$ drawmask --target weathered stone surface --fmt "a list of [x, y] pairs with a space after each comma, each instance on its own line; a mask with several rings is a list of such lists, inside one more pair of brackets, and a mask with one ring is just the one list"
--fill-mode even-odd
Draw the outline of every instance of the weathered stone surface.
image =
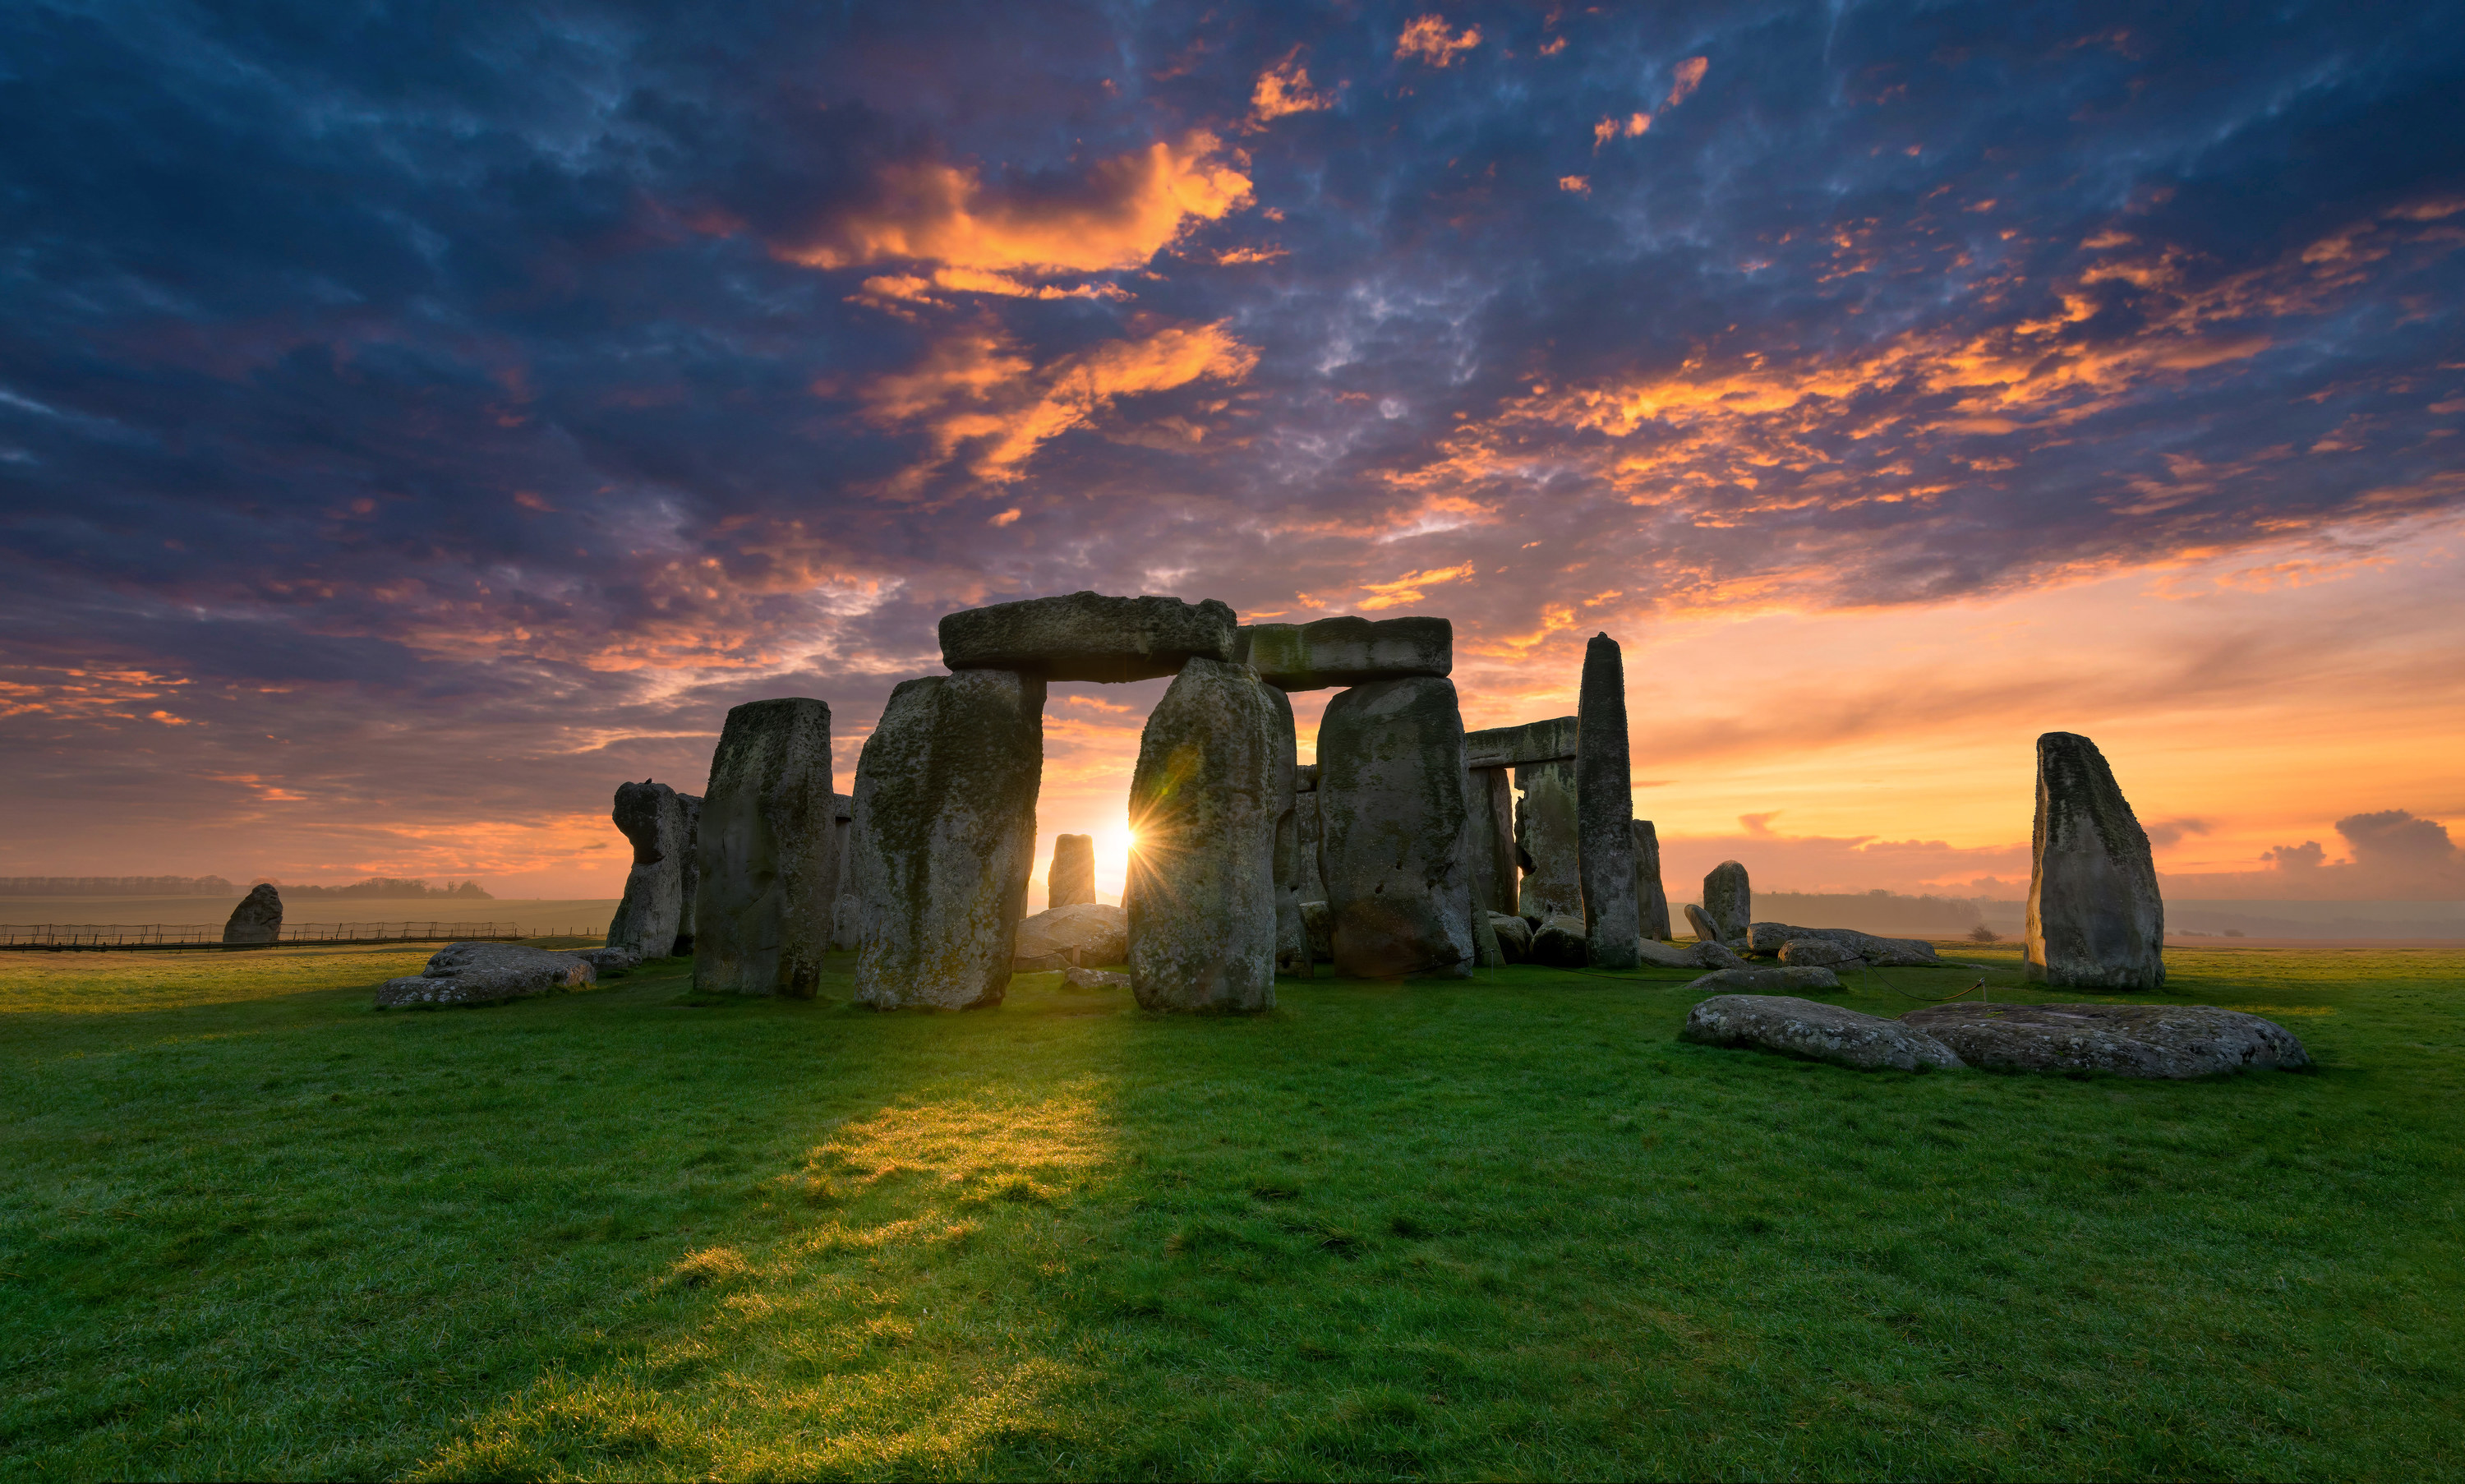
[[1521, 871], [1514, 843], [1514, 794], [1510, 773], [1504, 768], [1471, 769], [1468, 775], [1467, 804], [1470, 826], [1469, 857], [1477, 866], [1478, 904], [1488, 912], [1513, 915], [1518, 904]]
[[1096, 901], [1093, 843], [1091, 834], [1062, 833], [1056, 835], [1048, 874], [1048, 908], [1056, 909]]
[[1947, 1045], [1972, 1067], [2013, 1071], [2099, 1071], [2142, 1078], [2188, 1078], [2250, 1069], [2306, 1067], [2311, 1061], [2297, 1036], [2261, 1016], [2208, 1006], [2087, 1005], [2005, 1005], [1986, 1003], [1929, 1006], [1902, 1014], [1900, 1023], [1919, 1028]]
[[1333, 958], [1332, 942], [1334, 919], [1325, 901], [1312, 900], [1301, 903], [1301, 913], [1313, 958], [1318, 963], [1331, 963]]
[[1719, 928], [1699, 905], [1688, 902], [1682, 910], [1692, 931], [1699, 942], [1721, 942]]
[[1133, 988], [1132, 976], [1121, 972], [1085, 968], [1069, 964], [1062, 969], [1064, 988], [1076, 990], [1128, 990]]
[[855, 1002], [885, 1009], [911, 1007], [956, 1009], [999, 1004], [1006, 991], [1035, 848], [1034, 807], [1041, 776], [1044, 680], [1013, 671], [981, 669], [902, 682], [895, 691], [860, 756], [855, 793], [851, 858], [863, 919], [855, 991]]
[[683, 927], [687, 813], [673, 787], [649, 780], [620, 784], [615, 791], [611, 819], [632, 846], [633, 859], [619, 904], [605, 941], [610, 948], [631, 948], [646, 959], [671, 957]]
[[1573, 763], [1578, 755], [1579, 718], [1569, 716], [1543, 720], [1512, 726], [1468, 732], [1466, 738], [1467, 766], [1477, 769], [1526, 767], [1552, 763]]
[[1789, 966], [1820, 966], [1837, 969], [1845, 966], [1865, 967], [1867, 962], [1854, 950], [1841, 943], [1825, 939], [1802, 937], [1793, 939], [1784, 944], [1777, 957], [1782, 964]]
[[236, 904], [227, 920], [221, 941], [227, 944], [272, 944], [279, 941], [283, 917], [283, 910], [278, 888], [270, 881], [255, 884], [242, 901]]
[[1333, 920], [1333, 961], [1347, 975], [1387, 978], [1416, 974], [1460, 977], [1470, 974], [1478, 953], [1473, 922], [1472, 870], [1460, 856], [1467, 824], [1462, 731], [1455, 688], [1447, 679], [1427, 676], [1370, 682], [1336, 695], [1323, 714], [1319, 736], [1321, 861]]
[[833, 831], [838, 867], [838, 891], [833, 915], [831, 943], [832, 950], [853, 952], [861, 948], [864, 917], [861, 897], [856, 895], [853, 856], [854, 795], [833, 794]]
[[1310, 764], [1298, 764], [1295, 771], [1295, 786], [1297, 794], [1313, 793], [1317, 789], [1318, 768], [1314, 763]]
[[1012, 671], [1053, 681], [1123, 682], [1176, 675], [1190, 657], [1229, 662], [1234, 655], [1236, 618], [1230, 607], [1213, 599], [1192, 605], [1168, 596], [1115, 597], [1083, 591], [1068, 595], [1024, 600], [954, 612], [940, 619], [939, 631], [944, 665], [952, 670], [989, 669]]
[[1145, 722], [1130, 792], [1129, 817], [1136, 835], [1126, 894], [1130, 972], [1139, 1002], [1144, 1008], [1243, 1013], [1273, 1008], [1277, 939], [1276, 825], [1290, 796], [1291, 733], [1288, 720], [1278, 736], [1277, 694], [1243, 664], [1195, 657], [1186, 664]]
[[[1273, 872], [1276, 888], [1276, 970], [1280, 973], [1313, 978], [1313, 960], [1299, 905], [1306, 899], [1316, 899], [1323, 894], [1303, 861], [1300, 815], [1305, 798], [1298, 792], [1296, 728], [1290, 702], [1285, 693], [1271, 686], [1267, 694], [1273, 705], [1277, 756], [1273, 764], [1273, 777], [1285, 782], [1276, 808]], [[1315, 798], [1309, 797], [1306, 805], [1314, 813]]]
[[1700, 941], [1694, 945], [1693, 951], [1698, 962], [1705, 967], [1715, 969], [1743, 969], [1750, 966], [1746, 961], [1725, 944], [1715, 941]]
[[597, 978], [603, 979], [623, 974], [640, 965], [645, 957], [637, 950], [629, 946], [604, 946], [596, 949], [562, 950], [588, 964]]
[[1715, 928], [1718, 939], [1724, 943], [1739, 944], [1746, 941], [1751, 921], [1751, 895], [1746, 869], [1739, 861], [1723, 861], [1705, 876], [1702, 889], [1702, 910]]
[[1508, 963], [1526, 963], [1530, 957], [1533, 930], [1521, 918], [1510, 914], [1489, 913], [1489, 919], [1493, 933], [1499, 944], [1503, 961]]
[[[700, 824], [703, 801], [701, 796], [677, 793], [677, 798], [683, 823], [682, 848], [680, 852], [679, 918], [677, 932], [672, 947], [672, 956], [681, 956], [693, 953], [697, 937], [700, 868]], [[837, 879], [844, 880], [843, 870]]]
[[1055, 908], [1026, 918], [1018, 926], [1011, 967], [1013, 972], [1049, 972], [1074, 963], [1087, 967], [1127, 962], [1128, 919], [1124, 907], [1098, 902], [1085, 902]]
[[1837, 991], [1843, 987], [1832, 969], [1824, 966], [1766, 967], [1741, 964], [1736, 967], [1721, 968], [1687, 985], [1689, 990], [1730, 993], [1771, 993], [1791, 990]]
[[833, 783], [829, 707], [818, 699], [795, 698], [752, 701], [729, 711], [714, 757], [700, 822], [694, 984], [700, 992], [812, 996], [827, 950], [837, 886], [837, 864], [832, 824]]
[[1533, 935], [1528, 954], [1528, 962], [1547, 966], [1574, 968], [1585, 967], [1588, 961], [1588, 947], [1585, 923], [1579, 917], [1562, 914], [1545, 918]]
[[1681, 948], [1663, 941], [1645, 939], [1638, 941], [1641, 963], [1652, 966], [1700, 970], [1748, 967], [1745, 961], [1718, 941], [1699, 941]]
[[1820, 940], [1839, 945], [1870, 964], [1880, 967], [1918, 967], [1940, 966], [1943, 962], [1931, 944], [1921, 940], [1883, 938], [1850, 929], [1799, 927], [1781, 923], [1752, 923], [1748, 933], [1748, 951], [1761, 956], [1782, 956], [1790, 942], [1801, 940]]
[[1604, 631], [1588, 643], [1579, 694], [1578, 779], [1578, 857], [1590, 962], [1593, 967], [1613, 970], [1636, 966], [1639, 922], [1633, 850], [1632, 781], [1622, 651]]
[[1515, 839], [1521, 872], [1517, 909], [1521, 917], [1582, 916], [1575, 765], [1567, 761], [1516, 767], [1515, 780], [1521, 796], [1516, 809]]
[[1447, 676], [1452, 671], [1452, 624], [1445, 618], [1416, 616], [1373, 620], [1356, 616], [1339, 616], [1302, 624], [1261, 624], [1238, 630], [1235, 656], [1252, 666], [1265, 682], [1286, 692], [1345, 687], [1379, 680], [1417, 676]]
[[1635, 820], [1632, 826], [1635, 891], [1639, 937], [1644, 940], [1669, 941], [1673, 936], [1669, 905], [1661, 876], [1659, 852], [1654, 823], [1647, 820]]
[[2067, 987], [2155, 991], [2165, 984], [2163, 904], [2147, 839], [2101, 754], [2087, 737], [2051, 731], [2039, 737], [2036, 805], [2026, 935], [2026, 975], [2031, 980]]
[[[1961, 1058], [1936, 1038], [1905, 1024], [1795, 997], [1746, 993], [1721, 993], [1695, 1005], [1680, 1034], [1681, 1040], [1716, 1046], [1756, 1048], [1859, 1069], [1955, 1070], [1964, 1066]], [[1730, 976], [1709, 975], [1699, 986]], [[1786, 970], [1746, 970], [1753, 974], [1777, 974]]]
[[421, 975], [389, 980], [377, 991], [376, 1004], [379, 1008], [417, 1006], [461, 1006], [494, 1004], [522, 997], [591, 986], [597, 980], [593, 967], [580, 956], [510, 943], [469, 941], [451, 944], [433, 955]]

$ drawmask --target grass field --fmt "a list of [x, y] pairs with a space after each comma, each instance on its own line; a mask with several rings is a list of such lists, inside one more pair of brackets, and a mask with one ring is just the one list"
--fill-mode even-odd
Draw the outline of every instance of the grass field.
[[[684, 963], [657, 964], [591, 992], [483, 1010], [372, 1012], [368, 986], [419, 964], [426, 950], [290, 949], [246, 955], [5, 955], [0, 978], [0, 1471], [11, 1476], [1810, 1476], [2413, 1478], [2458, 1474], [2465, 1033], [2457, 951], [2171, 952], [2175, 998], [2259, 1008], [2303, 1035], [2321, 1068], [2197, 1083], [1870, 1073], [1677, 1044], [1686, 976], [1506, 970], [1456, 985], [1285, 981], [1277, 1012], [1250, 1022], [1166, 1018], [1025, 977], [1000, 1010], [937, 1017], [853, 1011], [843, 977], [816, 1003], [690, 1004]], [[1899, 990], [1947, 995], [1977, 973], [1895, 971]], [[2011, 950], [1960, 945], [2013, 999]], [[1839, 998], [1886, 1014], [1914, 1004], [1872, 984]]]

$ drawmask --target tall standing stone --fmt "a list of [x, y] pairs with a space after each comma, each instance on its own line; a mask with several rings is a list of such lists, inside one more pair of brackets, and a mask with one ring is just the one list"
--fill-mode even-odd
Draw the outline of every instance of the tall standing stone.
[[678, 957], [694, 953], [698, 930], [699, 893], [700, 875], [700, 824], [703, 801], [701, 796], [679, 793], [676, 795], [682, 820], [682, 848], [679, 853], [679, 921], [672, 952]]
[[2028, 979], [2066, 987], [2121, 990], [2157, 990], [2165, 984], [2163, 906], [2148, 841], [2099, 748], [2084, 736], [2053, 731], [2039, 737], [2032, 879], [2027, 915], [2026, 971]]
[[882, 1009], [914, 1006], [954, 1009], [997, 1005], [1005, 996], [1032, 869], [1042, 757], [1043, 679], [1009, 670], [974, 669], [898, 685], [860, 757], [855, 791], [851, 859], [864, 918], [855, 999]]
[[1344, 973], [1385, 979], [1419, 973], [1466, 978], [1476, 963], [1471, 868], [1462, 857], [1467, 824], [1463, 733], [1455, 687], [1443, 677], [1410, 677], [1364, 684], [1335, 696], [1322, 717], [1318, 751], [1322, 875], [1327, 888], [1334, 963]]
[[1704, 877], [1702, 889], [1702, 910], [1722, 943], [1735, 943], [1745, 940], [1751, 923], [1751, 892], [1747, 870], [1740, 863], [1731, 859], [1717, 866]]
[[1312, 977], [1312, 960], [1308, 935], [1302, 915], [1299, 812], [1300, 800], [1296, 724], [1288, 694], [1270, 685], [1266, 693], [1273, 710], [1276, 743], [1275, 777], [1283, 780], [1274, 834], [1273, 870], [1277, 893], [1277, 931], [1276, 966], [1277, 973]]
[[729, 711], [714, 758], [699, 829], [700, 884], [697, 899], [694, 982], [697, 991], [810, 998], [815, 993], [829, 941], [837, 873], [832, 828], [833, 771], [829, 707], [818, 699], [796, 698], [751, 701]]
[[1499, 767], [1471, 769], [1468, 805], [1473, 820], [1473, 856], [1486, 866], [1485, 894], [1480, 905], [1484, 910], [1515, 916], [1521, 875], [1515, 845], [1514, 823], [1514, 793], [1508, 769]]
[[670, 957], [683, 926], [686, 839], [685, 809], [673, 787], [649, 780], [622, 783], [615, 790], [611, 819], [632, 846], [633, 859], [619, 905], [605, 941], [608, 947], [632, 949], [647, 960]]
[[1048, 910], [1096, 901], [1093, 843], [1091, 834], [1063, 833], [1056, 835], [1048, 872]]
[[1669, 906], [1662, 879], [1655, 827], [1653, 821], [1637, 820], [1632, 823], [1635, 867], [1634, 875], [1639, 933], [1641, 939], [1667, 941], [1673, 937]]
[[1632, 774], [1621, 652], [1617, 643], [1603, 631], [1588, 643], [1579, 697], [1578, 772], [1578, 850], [1589, 963], [1599, 968], [1633, 968], [1639, 962], [1633, 860]]
[[1521, 796], [1516, 812], [1515, 840], [1521, 875], [1518, 897], [1518, 914], [1528, 919], [1582, 915], [1577, 820], [1576, 770], [1573, 763], [1556, 762], [1516, 767], [1514, 780]]
[[840, 793], [833, 795], [833, 816], [838, 875], [838, 890], [833, 909], [831, 944], [833, 951], [855, 952], [862, 947], [863, 915], [861, 898], [857, 894], [853, 860], [854, 794]]
[[1124, 896], [1128, 918], [1128, 962], [1135, 998], [1145, 1008], [1248, 1013], [1273, 1008], [1277, 937], [1275, 833], [1293, 791], [1289, 710], [1278, 713], [1276, 693], [1245, 665], [1198, 657], [1188, 660], [1146, 721], [1130, 793], [1129, 817], [1136, 836]]
[[221, 941], [226, 944], [272, 944], [279, 941], [283, 917], [283, 911], [278, 888], [271, 882], [261, 882], [255, 885], [229, 916]]

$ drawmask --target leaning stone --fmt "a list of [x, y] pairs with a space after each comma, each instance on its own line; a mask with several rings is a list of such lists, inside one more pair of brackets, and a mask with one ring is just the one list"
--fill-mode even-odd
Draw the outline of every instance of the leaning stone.
[[1702, 889], [1702, 911], [1715, 927], [1715, 937], [1724, 943], [1743, 943], [1747, 940], [1751, 919], [1751, 896], [1746, 869], [1740, 863], [1733, 860], [1721, 863], [1705, 876]]
[[1578, 854], [1589, 960], [1594, 967], [1614, 970], [1636, 966], [1639, 922], [1634, 875], [1632, 780], [1622, 655], [1619, 646], [1604, 631], [1588, 643], [1580, 688], [1577, 774]]
[[1701, 907], [1692, 903], [1684, 905], [1684, 914], [1696, 938], [1699, 942], [1718, 943], [1722, 941], [1719, 926], [1709, 918]]
[[1035, 844], [1034, 808], [1041, 777], [1044, 681], [1016, 672], [984, 669], [905, 681], [895, 689], [860, 757], [855, 785], [851, 856], [864, 919], [854, 997], [857, 1003], [884, 1009], [913, 1007], [958, 1009], [1000, 1004], [1007, 988]]
[[611, 819], [632, 847], [633, 858], [619, 905], [605, 941], [610, 948], [631, 948], [643, 958], [671, 957], [683, 927], [685, 863], [687, 847], [685, 808], [673, 787], [647, 780], [620, 784], [615, 791]]
[[1929, 1006], [1904, 1013], [1900, 1023], [1920, 1028], [1953, 1049], [1968, 1065], [2001, 1071], [2099, 1071], [2131, 1077], [2168, 1079], [2190, 1078], [2249, 1069], [2307, 1067], [2312, 1063], [2299, 1040], [2284, 1028], [2256, 1015], [2208, 1006], [2091, 1005], [2005, 1005], [1986, 1003]]
[[1469, 731], [1466, 736], [1466, 766], [1477, 769], [1525, 767], [1576, 760], [1579, 737], [1579, 718], [1566, 716], [1504, 727]]
[[278, 889], [272, 882], [256, 883], [234, 908], [227, 920], [221, 941], [225, 944], [271, 944], [279, 942], [284, 911]]
[[1688, 990], [1731, 993], [1768, 993], [1792, 990], [1838, 991], [1844, 987], [1832, 968], [1820, 966], [1782, 967], [1740, 966], [1711, 971], [1685, 986]]
[[1235, 655], [1255, 669], [1267, 683], [1286, 692], [1336, 688], [1410, 676], [1447, 676], [1452, 671], [1452, 624], [1445, 618], [1414, 616], [1382, 620], [1342, 615], [1303, 624], [1262, 624], [1239, 629]]
[[1336, 695], [1322, 714], [1318, 745], [1322, 871], [1334, 921], [1334, 962], [1344, 974], [1382, 979], [1422, 974], [1465, 978], [1477, 962], [1471, 867], [1460, 855], [1467, 823], [1461, 722], [1455, 688], [1444, 678], [1423, 676], [1369, 682]]
[[1582, 968], [1588, 963], [1588, 950], [1585, 924], [1580, 918], [1563, 914], [1546, 918], [1533, 935], [1528, 962], [1552, 967]]
[[[1699, 1044], [1761, 1049], [1859, 1069], [1958, 1070], [1964, 1065], [1961, 1057], [1936, 1038], [1905, 1024], [1800, 998], [1744, 993], [1721, 993], [1696, 1004], [1689, 1015], [1679, 1039]], [[1748, 970], [1754, 974], [1787, 973], [1783, 970]], [[1714, 975], [1699, 985], [1729, 976]]]
[[1065, 965], [1062, 970], [1064, 988], [1083, 991], [1111, 989], [1125, 990], [1134, 988], [1131, 976], [1122, 972], [1086, 968], [1076, 965]]
[[640, 965], [644, 961], [643, 955], [633, 948], [622, 946], [610, 946], [593, 949], [568, 950], [564, 951], [590, 965], [598, 978], [606, 978], [623, 974]]
[[833, 782], [829, 706], [817, 699], [797, 698], [751, 701], [729, 711], [714, 757], [700, 830], [700, 873], [694, 982], [696, 991], [812, 998], [830, 940], [838, 872], [832, 823]]
[[1516, 963], [1529, 961], [1534, 931], [1521, 918], [1502, 913], [1490, 913], [1489, 919], [1492, 930], [1500, 946], [1501, 956], [1506, 963]]
[[578, 955], [509, 943], [468, 941], [451, 944], [433, 954], [419, 976], [392, 979], [378, 987], [375, 1004], [381, 1008], [418, 1006], [468, 1006], [492, 1004], [551, 992], [589, 987], [597, 981], [593, 966]]
[[1077, 833], [1063, 833], [1056, 835], [1048, 874], [1048, 909], [1057, 909], [1096, 901], [1092, 835]]
[[1188, 661], [1145, 722], [1130, 790], [1129, 815], [1136, 836], [1126, 891], [1129, 968], [1139, 1004], [1148, 1009], [1246, 1013], [1274, 1008], [1277, 938], [1276, 826], [1289, 797], [1292, 748], [1288, 722], [1279, 738], [1277, 695], [1246, 666], [1202, 657]]
[[1515, 839], [1521, 876], [1518, 897], [1518, 912], [1524, 917], [1582, 916], [1575, 764], [1568, 762], [1518, 766], [1514, 777], [1521, 795], [1516, 814]]
[[1824, 939], [1805, 937], [1791, 940], [1783, 945], [1777, 957], [1782, 964], [1789, 966], [1819, 966], [1836, 968], [1843, 966], [1865, 967], [1865, 962], [1856, 951], [1843, 944]]
[[1011, 971], [1020, 973], [1050, 971], [1073, 963], [1089, 966], [1127, 962], [1127, 914], [1121, 906], [1086, 901], [1030, 916], [1018, 925]]
[[989, 669], [1012, 671], [1053, 681], [1124, 682], [1176, 675], [1190, 657], [1229, 662], [1234, 655], [1236, 616], [1227, 605], [1212, 599], [1193, 605], [1167, 596], [1116, 597], [1085, 592], [1006, 603], [951, 613], [940, 619], [939, 635], [944, 664], [952, 670]]
[[2068, 987], [2118, 990], [2157, 990], [2165, 984], [2163, 906], [2149, 845], [2103, 756], [2088, 738], [2052, 731], [2038, 738], [2038, 767], [2032, 879], [2027, 910], [2025, 972], [2030, 980]]
[[1659, 853], [1654, 823], [1637, 819], [1632, 825], [1635, 892], [1640, 939], [1668, 941], [1673, 936], [1669, 906], [1661, 875]]

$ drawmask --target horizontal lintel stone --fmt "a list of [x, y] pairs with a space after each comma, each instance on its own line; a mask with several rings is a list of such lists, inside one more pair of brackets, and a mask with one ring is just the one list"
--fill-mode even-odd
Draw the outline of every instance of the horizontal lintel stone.
[[1268, 624], [1246, 626], [1239, 630], [1236, 654], [1271, 685], [1286, 692], [1345, 687], [1381, 680], [1416, 676], [1446, 677], [1452, 672], [1452, 623], [1445, 618], [1419, 616], [1377, 620], [1341, 615], [1305, 624]]
[[1173, 676], [1193, 656], [1232, 662], [1238, 618], [1228, 605], [1211, 599], [1191, 604], [1167, 596], [1117, 597], [1083, 591], [1067, 595], [1023, 600], [958, 611], [942, 617], [938, 631], [944, 665], [953, 671], [983, 669], [1012, 670], [1052, 681], [1124, 682]]
[[1472, 731], [1466, 733], [1467, 766], [1474, 769], [1532, 765], [1576, 759], [1578, 718], [1567, 716], [1509, 726]]

